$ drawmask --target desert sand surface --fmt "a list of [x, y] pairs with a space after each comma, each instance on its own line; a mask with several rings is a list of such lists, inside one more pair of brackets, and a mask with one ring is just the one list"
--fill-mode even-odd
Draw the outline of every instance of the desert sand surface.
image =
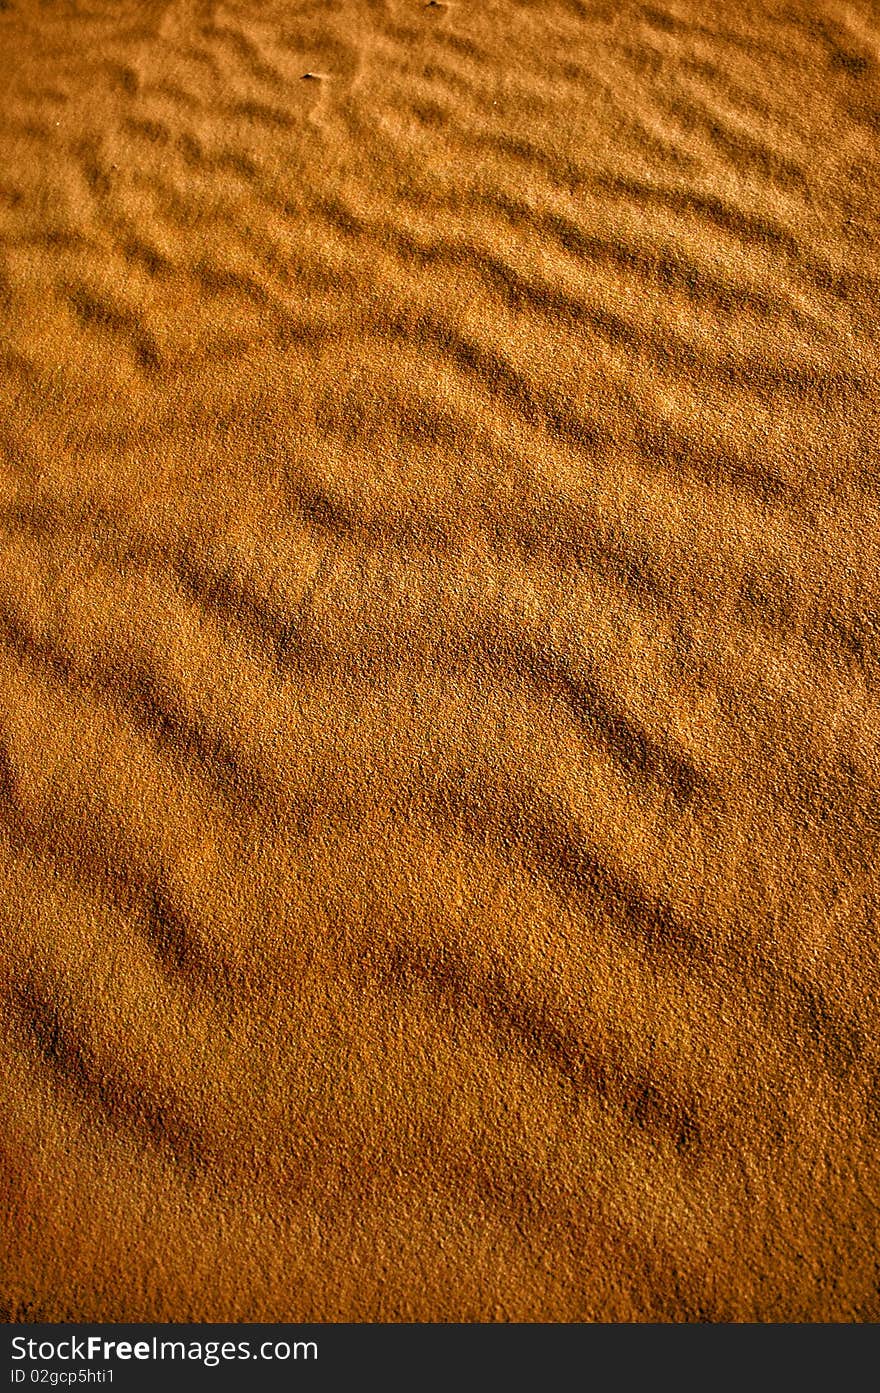
[[2, 1311], [5, 1320], [850, 1322], [880, 1319], [878, 1257], [880, 442], [880, 10], [868, 3], [329, 0], [2, 0], [0, 7], [0, 1016]]

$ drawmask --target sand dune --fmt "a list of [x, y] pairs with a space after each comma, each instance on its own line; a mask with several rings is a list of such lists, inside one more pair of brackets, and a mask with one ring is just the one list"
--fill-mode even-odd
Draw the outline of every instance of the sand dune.
[[878, 919], [880, 576], [878, 457], [880, 21], [868, 0], [748, 4], [315, 0], [2, 0], [0, 143], [0, 826], [3, 1308], [5, 1320], [853, 1321], [878, 1319]]

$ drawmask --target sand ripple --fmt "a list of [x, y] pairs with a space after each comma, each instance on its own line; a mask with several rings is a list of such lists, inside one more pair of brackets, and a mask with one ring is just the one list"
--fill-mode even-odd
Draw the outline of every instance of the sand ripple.
[[879, 641], [878, 437], [880, 28], [871, 4], [516, 3], [252, 3], [10, 0], [0, 6], [0, 299], [0, 853], [2, 960], [4, 1318], [21, 1319], [618, 1320], [877, 1320]]

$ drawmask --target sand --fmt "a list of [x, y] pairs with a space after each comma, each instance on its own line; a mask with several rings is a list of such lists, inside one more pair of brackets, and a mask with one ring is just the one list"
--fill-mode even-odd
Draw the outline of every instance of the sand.
[[880, 15], [870, 2], [667, 3], [204, 0], [3, 0], [0, 11], [0, 914], [2, 1316], [8, 1321], [862, 1321], [879, 1319], [878, 966], [880, 440]]

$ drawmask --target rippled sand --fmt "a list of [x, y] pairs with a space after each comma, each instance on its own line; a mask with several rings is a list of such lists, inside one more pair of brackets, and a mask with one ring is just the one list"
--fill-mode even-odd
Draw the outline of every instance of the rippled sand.
[[878, 770], [880, 21], [872, 3], [506, 3], [4, 0], [0, 4], [0, 825], [3, 1312], [6, 1319], [877, 1321], [878, 1108]]

